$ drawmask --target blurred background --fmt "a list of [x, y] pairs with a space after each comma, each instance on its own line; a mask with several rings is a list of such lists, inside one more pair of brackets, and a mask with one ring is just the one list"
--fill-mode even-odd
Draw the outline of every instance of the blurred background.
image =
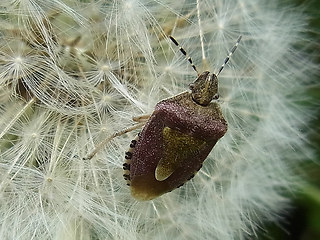
[[285, 214], [280, 222], [267, 224], [258, 239], [295, 240], [320, 240], [320, 85], [320, 21], [320, 1], [318, 0], [309, 1], [297, 0], [292, 0], [293, 4], [299, 6], [303, 3], [302, 11], [305, 11], [310, 18], [309, 23], [310, 32], [309, 33], [309, 37], [314, 40], [314, 48], [309, 50], [310, 56], [314, 57], [319, 65], [318, 75], [314, 77], [314, 85], [310, 85], [310, 87], [307, 91], [307, 94], [315, 100], [311, 105], [316, 110], [313, 122], [310, 125], [309, 143], [310, 147], [314, 149], [316, 155], [309, 162], [300, 168], [302, 169], [306, 169], [306, 179], [310, 181], [304, 185], [299, 194], [296, 194], [290, 198], [294, 201], [293, 202], [291, 210]]

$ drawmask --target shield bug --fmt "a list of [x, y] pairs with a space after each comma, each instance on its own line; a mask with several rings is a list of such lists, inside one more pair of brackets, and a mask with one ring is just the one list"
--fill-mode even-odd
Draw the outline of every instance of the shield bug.
[[233, 46], [217, 74], [211, 73], [208, 71], [199, 74], [191, 59], [186, 52], [173, 37], [170, 37], [174, 44], [178, 46], [180, 50], [186, 57], [198, 75], [195, 81], [189, 85], [191, 92], [185, 92], [167, 99], [163, 100], [156, 104], [154, 111], [137, 137], [131, 142], [129, 151], [125, 155], [126, 162], [123, 165], [124, 173], [124, 177], [131, 189], [132, 196], [138, 200], [150, 200], [179, 187], [192, 178], [198, 172], [206, 158], [218, 140], [223, 137], [227, 130], [227, 123], [217, 102], [211, 100], [218, 99], [218, 76], [236, 49], [241, 39], [241, 35], [238, 39], [235, 45]]
[[218, 76], [225, 66], [236, 49], [241, 39], [241, 36], [237, 39], [236, 44], [232, 47], [219, 70], [216, 74], [205, 71], [199, 74], [191, 59], [186, 52], [173, 37], [170, 37], [174, 44], [178, 46], [180, 50], [186, 57], [198, 75], [195, 81], [189, 85], [191, 92], [187, 91], [167, 99], [163, 100], [156, 104], [154, 112], [150, 115], [141, 116], [133, 119], [138, 124], [115, 133], [99, 144], [85, 159], [90, 159], [108, 142], [115, 137], [122, 135], [144, 125], [142, 130], [135, 139], [131, 141], [130, 148], [125, 154], [125, 162], [123, 165], [124, 173], [123, 175], [131, 189], [132, 196], [138, 200], [150, 200], [178, 188], [193, 177], [200, 169], [204, 161], [218, 140], [223, 137], [227, 130], [227, 123], [216, 100], [219, 98], [218, 91]]

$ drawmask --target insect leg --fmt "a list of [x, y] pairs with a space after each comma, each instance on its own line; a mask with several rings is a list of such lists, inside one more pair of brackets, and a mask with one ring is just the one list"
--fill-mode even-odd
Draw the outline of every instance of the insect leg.
[[98, 144], [92, 152], [82, 159], [87, 160], [89, 160], [93, 158], [95, 154], [99, 151], [109, 142], [114, 138], [122, 135], [132, 131], [138, 128], [143, 126], [146, 123], [144, 122], [140, 122], [137, 124], [119, 131], [114, 133], [104, 140]]
[[144, 123], [149, 119], [151, 115], [149, 114], [147, 115], [143, 115], [137, 116], [132, 118], [132, 120], [138, 123], [140, 123], [144, 122]]

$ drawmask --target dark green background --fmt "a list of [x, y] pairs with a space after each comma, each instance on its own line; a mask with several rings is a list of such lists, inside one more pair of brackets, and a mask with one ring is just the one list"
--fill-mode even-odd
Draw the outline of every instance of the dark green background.
[[[314, 120], [309, 124], [310, 128], [308, 138], [310, 142], [310, 146], [316, 153], [314, 159], [304, 161], [306, 164], [300, 167], [306, 169], [307, 179], [310, 181], [301, 190], [299, 194], [294, 196], [289, 196], [293, 201], [293, 207], [285, 214], [281, 216], [284, 218], [277, 223], [272, 223], [265, 225], [263, 230], [260, 233], [259, 240], [275, 239], [288, 240], [320, 240], [320, 71], [318, 70], [317, 75], [314, 76], [312, 85], [307, 87], [307, 94], [312, 97], [312, 102], [308, 103], [308, 107], [314, 108]], [[318, 0], [309, 1], [297, 0], [292, 0], [293, 3], [302, 9], [310, 17], [309, 24], [310, 31], [308, 33], [311, 39], [313, 39], [313, 43], [309, 50], [310, 56], [315, 58], [320, 69], [320, 1]]]

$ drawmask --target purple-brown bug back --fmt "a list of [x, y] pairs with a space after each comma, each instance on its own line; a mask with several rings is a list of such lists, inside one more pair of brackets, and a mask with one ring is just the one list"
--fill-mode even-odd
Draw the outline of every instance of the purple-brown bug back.
[[187, 92], [179, 95], [162, 101], [157, 104], [153, 113], [140, 134], [139, 138], [132, 154], [130, 168], [130, 182], [132, 195], [137, 199], [142, 200], [149, 200], [172, 190], [178, 187], [194, 176], [194, 175], [201, 167], [203, 162], [219, 138], [223, 136], [227, 130], [227, 124], [222, 115], [220, 108], [217, 103], [213, 102], [206, 106], [202, 106], [194, 102], [192, 98], [192, 94]]

